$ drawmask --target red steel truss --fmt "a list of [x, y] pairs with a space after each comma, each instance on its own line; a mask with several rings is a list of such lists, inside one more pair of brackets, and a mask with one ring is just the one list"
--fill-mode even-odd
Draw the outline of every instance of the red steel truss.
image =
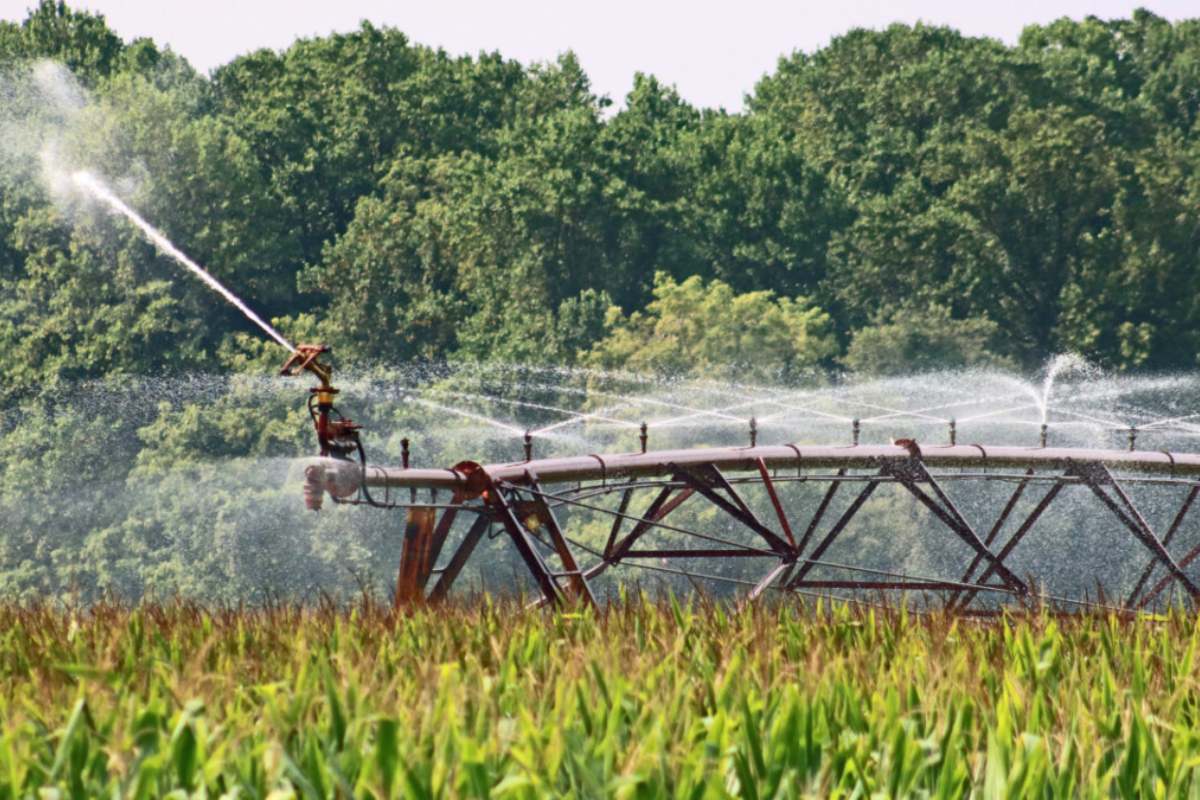
[[[1194, 604], [1200, 597], [1200, 587], [1187, 569], [1200, 555], [1200, 538], [1184, 535], [1186, 519], [1200, 489], [1200, 455], [1164, 452], [964, 445], [928, 446], [752, 446], [551, 458], [481, 466], [468, 461], [446, 470], [377, 467], [323, 458], [307, 471], [306, 495], [328, 492], [335, 500], [401, 509], [407, 514], [395, 599], [398, 606], [443, 601], [488, 531], [507, 537], [546, 604], [599, 603], [595, 579], [612, 568], [624, 566], [746, 585], [744, 600], [753, 602], [768, 592], [832, 595], [853, 600], [890, 593], [918, 596], [964, 613], [991, 613], [1003, 602], [1135, 610], [1164, 602], [1169, 595]], [[1109, 515], [1138, 543], [1146, 561], [1126, 596], [1056, 597], [1041, 590], [1037, 575], [1018, 575], [1011, 566], [1011, 556], [1064, 492], [1089, 495], [1098, 512]], [[966, 554], [952, 577], [921, 576], [830, 560], [827, 555], [877, 489], [893, 485], [925, 511], [950, 551]], [[952, 497], [964, 482], [1003, 481], [1014, 487], [994, 520], [969, 519]], [[1161, 537], [1151, 526], [1126, 487], [1146, 483], [1180, 487], [1185, 495]], [[704, 503], [743, 535], [736, 540], [671, 522], [671, 514], [685, 504]], [[585, 543], [559, 520], [566, 511], [611, 519], [603, 546]], [[755, 581], [671, 566], [743, 558], [763, 567]], [[810, 507], [789, 507], [779, 487], [796, 482], [828, 485]], [[677, 545], [645, 544], [651, 531], [670, 534]], [[839, 494], [857, 492], [834, 514]], [[1021, 506], [1041, 492], [1031, 510]]]

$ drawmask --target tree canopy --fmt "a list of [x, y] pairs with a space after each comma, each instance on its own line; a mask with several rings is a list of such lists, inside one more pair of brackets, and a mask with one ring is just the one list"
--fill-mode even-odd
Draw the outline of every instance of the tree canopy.
[[[1027, 366], [1068, 348], [1115, 369], [1192, 367], [1200, 347], [1200, 135], [1200, 21], [1169, 22], [1143, 10], [1120, 20], [1065, 20], [1027, 28], [1016, 47], [924, 25], [850, 31], [816, 52], [789, 54], [750, 92], [742, 114], [695, 109], [652, 76], [640, 75], [615, 114], [569, 52], [554, 63], [523, 65], [493, 53], [459, 57], [412, 42], [401, 31], [373, 26], [246, 54], [204, 76], [149, 40], [121, 41], [100, 16], [45, 0], [21, 23], [0, 23], [0, 60], [9, 72], [48, 57], [64, 64], [89, 92], [87, 138], [113, 179], [135, 175], [129, 198], [186, 250], [274, 318], [314, 317], [320, 334], [362, 360], [484, 359], [571, 362], [586, 352], [625, 353], [630, 329], [603, 325], [610, 303], [631, 321], [655, 302], [658, 273], [685, 287], [693, 277], [739, 294], [809, 304], [825, 313], [839, 353], [900, 305], [906, 316], [949, 313], [951, 320], [990, 320], [1003, 335], [988, 338], [997, 358]], [[11, 394], [57, 378], [214, 367], [244, 323], [167, 270], [133, 232], [67, 222], [44, 191], [7, 173], [0, 218], [0, 272], [8, 285], [0, 318], [0, 348]], [[629, 350], [630, 366], [657, 361]]]
[[627, 317], [615, 306], [610, 309], [606, 323], [612, 329], [585, 358], [598, 366], [674, 376], [726, 377], [726, 373], [785, 381], [823, 365], [837, 350], [828, 315], [801, 299], [777, 298], [768, 290], [736, 294], [729, 285], [717, 279], [707, 285], [696, 275], [679, 284], [661, 272], [656, 279], [652, 301], [642, 310]]
[[[335, 567], [362, 566], [390, 540], [377, 529], [338, 546], [280, 525], [279, 477], [257, 463], [221, 469], [212, 459], [271, 459], [303, 452], [303, 409], [245, 389], [280, 356], [244, 318], [170, 263], [130, 227], [65, 202], [41, 176], [44, 160], [62, 155], [97, 172], [168, 237], [293, 338], [332, 343], [341, 362], [469, 371], [481, 362], [661, 373], [704, 378], [739, 374], [763, 383], [842, 369], [873, 376], [957, 366], [1033, 368], [1057, 352], [1074, 351], [1113, 371], [1193, 369], [1200, 346], [1200, 20], [1170, 22], [1143, 10], [1126, 19], [1068, 19], [1027, 27], [1016, 46], [927, 25], [849, 31], [815, 52], [785, 54], [736, 113], [696, 108], [652, 75], [637, 75], [626, 98], [598, 97], [575, 56], [524, 65], [495, 52], [456, 56], [412, 41], [399, 30], [371, 25], [243, 55], [205, 75], [151, 39], [124, 41], [96, 14], [43, 0], [21, 22], [0, 22], [0, 391], [7, 413], [0, 418], [1, 593], [79, 586], [140, 592], [149, 585], [240, 593], [269, 574], [322, 586]], [[127, 387], [165, 376], [193, 388], [135, 415]], [[237, 509], [252, 517], [259, 541], [238, 528]], [[73, 470], [95, 478], [82, 490], [62, 476]], [[55, 131], [54, 152], [34, 134]], [[83, 385], [90, 406], [68, 400]]]

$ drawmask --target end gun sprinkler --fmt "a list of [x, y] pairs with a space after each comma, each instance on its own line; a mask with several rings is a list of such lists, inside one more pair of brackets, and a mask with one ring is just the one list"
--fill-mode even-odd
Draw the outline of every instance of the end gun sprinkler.
[[[332, 367], [319, 358], [330, 351], [329, 346], [303, 344], [298, 346], [282, 367], [280, 374], [286, 376], [296, 376], [305, 371], [310, 372], [318, 378], [318, 385], [311, 388], [308, 406], [317, 436], [321, 457], [349, 461], [356, 453], [361, 467], [365, 470], [365, 456], [359, 436], [360, 426], [342, 416], [333, 403], [338, 390], [332, 386]], [[327, 470], [323, 465], [310, 465], [305, 471], [305, 502], [309, 509], [320, 510], [325, 490], [336, 500], [349, 496], [358, 490], [357, 480], [352, 487], [343, 480], [336, 479], [343, 472]]]

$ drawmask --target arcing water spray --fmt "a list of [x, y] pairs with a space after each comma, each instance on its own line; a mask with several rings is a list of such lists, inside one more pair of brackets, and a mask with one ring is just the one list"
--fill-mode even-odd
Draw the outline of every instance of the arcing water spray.
[[[356, 455], [365, 468], [365, 457], [358, 435], [359, 426], [340, 415], [332, 402], [337, 391], [332, 385], [332, 368], [319, 360], [330, 349], [323, 345], [308, 345], [294, 346], [226, 287], [177, 248], [166, 236], [151, 225], [90, 172], [78, 171], [72, 175], [73, 182], [127, 218], [162, 252], [186, 268], [238, 309], [251, 321], [292, 354], [282, 368], [282, 375], [293, 375], [306, 371], [316, 376], [319, 382], [312, 390], [309, 407], [318, 438], [321, 457], [347, 460]], [[328, 491], [336, 499], [352, 494], [358, 487], [348, 488], [327, 475], [322, 467], [313, 464], [306, 471], [305, 497], [307, 506], [315, 510], [321, 507], [324, 492]]]
[[86, 171], [77, 171], [72, 176], [73, 182], [106, 204], [115, 211], [123, 215], [139, 229], [160, 251], [185, 267], [237, 308], [276, 342], [290, 351], [295, 352], [296, 348], [270, 325], [263, 320], [240, 299], [210, 274], [180, 251], [166, 236], [151, 225], [118, 197], [93, 174]]

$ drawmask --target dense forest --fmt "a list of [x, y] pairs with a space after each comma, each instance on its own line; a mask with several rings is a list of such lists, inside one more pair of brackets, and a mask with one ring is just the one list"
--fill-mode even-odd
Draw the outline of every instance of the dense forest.
[[[718, 377], [733, 369], [766, 381], [835, 373], [886, 374], [949, 366], [1031, 368], [1055, 352], [1074, 351], [1113, 371], [1193, 369], [1200, 342], [1200, 20], [1171, 23], [1143, 10], [1124, 20], [1066, 20], [1026, 28], [1016, 46], [926, 25], [848, 31], [817, 52], [788, 54], [748, 92], [742, 113], [696, 108], [651, 75], [638, 75], [624, 102], [597, 95], [570, 52], [551, 63], [521, 64], [495, 52], [462, 57], [413, 43], [399, 30], [373, 26], [247, 54], [204, 75], [150, 40], [123, 41], [100, 17], [45, 0], [21, 22], [0, 22], [0, 68], [11, 77], [48, 60], [68, 68], [86, 99], [73, 121], [75, 144], [133, 205], [294, 340], [329, 342], [341, 360], [367, 365], [501, 362]], [[173, 526], [194, 514], [167, 484], [154, 519], [131, 518], [124, 506], [101, 513], [106, 489], [98, 483], [84, 524], [65, 502], [66, 471], [81, 465], [109, 487], [189, 457], [289, 452], [305, 440], [299, 412], [223, 391], [205, 415], [180, 402], [142, 419], [131, 442], [120, 422], [120, 391], [146, 376], [259, 373], [282, 359], [241, 316], [168, 264], [133, 228], [70, 215], [11, 147], [0, 170], [0, 394], [5, 402], [0, 591], [71, 584], [142, 587], [148, 554], [170, 551]], [[106, 404], [66, 407], [61, 398], [91, 380], [118, 387]], [[161, 586], [176, 587], [177, 551], [156, 567]], [[31, 491], [60, 503], [53, 511], [26, 509]], [[196, 543], [188, 558], [209, 558], [209, 544]], [[248, 407], [273, 424], [244, 424]]]
[[[44, 1], [22, 22], [0, 24], [0, 60], [9, 67], [48, 57], [66, 65], [116, 124], [104, 131], [111, 175], [142, 174], [131, 199], [189, 253], [300, 338], [321, 338], [362, 360], [477, 359], [564, 363], [586, 361], [667, 370], [717, 359], [752, 360], [751, 353], [703, 342], [771, 311], [772, 326], [790, 333], [765, 349], [781, 368], [810, 366], [882, 370], [894, 362], [1000, 359], [1024, 366], [1069, 349], [1115, 369], [1194, 367], [1200, 346], [1200, 20], [1172, 24], [1144, 11], [1124, 20], [1066, 20], [1026, 29], [1017, 47], [925, 26], [849, 31], [815, 53], [788, 55], [747, 94], [744, 114], [694, 108], [652, 76], [639, 75], [620, 109], [590, 90], [587, 77], [569, 52], [552, 64], [522, 65], [495, 53], [458, 57], [410, 42], [401, 31], [373, 26], [243, 56], [204, 76], [149, 40], [123, 42], [99, 17]], [[0, 354], [7, 396], [62, 378], [227, 367], [232, 332], [249, 330], [232, 312], [218, 311], [199, 285], [173, 279], [135, 232], [66, 227], [37, 185], [4, 185], [0, 215], [0, 268], [6, 285], [0, 315]], [[663, 319], [693, 299], [708, 298], [711, 319]]]

